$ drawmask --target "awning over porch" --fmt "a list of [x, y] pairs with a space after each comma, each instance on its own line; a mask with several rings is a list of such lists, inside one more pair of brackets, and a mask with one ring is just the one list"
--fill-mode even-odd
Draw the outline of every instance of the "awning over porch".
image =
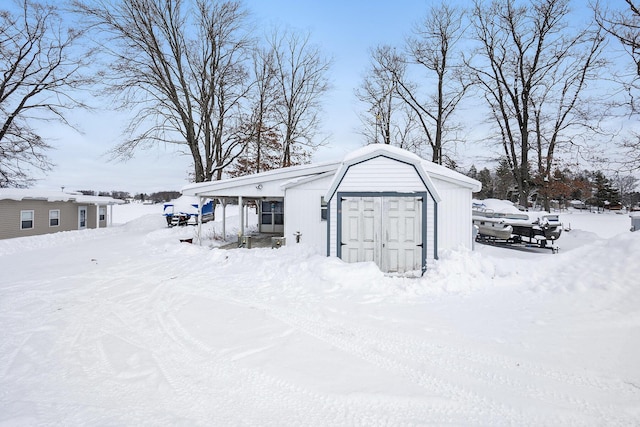
[[[257, 202], [268, 201], [285, 202], [286, 191], [289, 186], [299, 180], [309, 179], [335, 173], [341, 162], [326, 162], [314, 164], [301, 165], [277, 169], [245, 176], [215, 181], [191, 184], [182, 188], [181, 193], [185, 195], [198, 196], [201, 204], [204, 198], [218, 199], [223, 208], [223, 233], [226, 233], [226, 204], [237, 203], [240, 217], [240, 234], [245, 234], [245, 212], [244, 208], [248, 200], [253, 200]], [[199, 223], [198, 235], [200, 235], [200, 221]], [[275, 218], [276, 212], [270, 212]]]

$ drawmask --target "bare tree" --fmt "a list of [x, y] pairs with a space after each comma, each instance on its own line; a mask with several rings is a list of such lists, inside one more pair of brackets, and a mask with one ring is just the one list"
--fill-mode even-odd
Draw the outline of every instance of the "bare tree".
[[13, 10], [0, 10], [0, 187], [26, 186], [34, 182], [30, 175], [32, 169], [47, 171], [53, 166], [45, 152], [52, 147], [39, 133], [34, 126], [34, 122], [53, 120], [72, 125], [67, 119], [70, 109], [87, 106], [72, 95], [91, 81], [81, 73], [88, 57], [80, 52], [78, 45], [82, 32], [66, 27], [56, 7], [26, 0], [16, 3]]
[[601, 2], [596, 2], [594, 6], [595, 16], [596, 21], [600, 27], [610, 35], [617, 39], [625, 48], [634, 62], [636, 77], [640, 76], [640, 3], [633, 0], [619, 0], [620, 4], [626, 5], [625, 11], [619, 10], [610, 10], [602, 7]]
[[322, 97], [329, 89], [327, 74], [331, 64], [330, 60], [324, 58], [318, 47], [311, 44], [309, 34], [301, 35], [295, 32], [274, 30], [269, 41], [275, 60], [276, 78], [279, 94], [279, 102], [276, 108], [278, 119], [282, 127], [283, 143], [283, 149], [281, 166], [286, 167], [292, 165], [292, 154], [299, 146], [312, 150], [321, 144], [314, 140], [320, 121], [321, 101]]
[[406, 61], [391, 45], [380, 45], [370, 51], [370, 68], [359, 86], [355, 91], [356, 98], [368, 107], [359, 115], [363, 126], [362, 132], [368, 144], [375, 143], [383, 143], [420, 151], [420, 145], [415, 139], [415, 130], [417, 122], [414, 112], [404, 102], [398, 93], [398, 82], [405, 79]]
[[198, 182], [220, 179], [224, 170], [242, 151], [246, 142], [242, 132], [243, 115], [246, 107], [243, 102], [248, 88], [246, 62], [251, 43], [246, 26], [247, 13], [238, 1], [218, 1], [194, 0], [192, 9], [182, 0], [74, 0], [75, 7], [100, 34], [101, 46], [111, 56], [110, 73], [103, 74], [110, 93], [116, 96], [121, 108], [135, 111], [126, 131], [128, 138], [114, 149], [114, 157], [129, 158], [137, 149], [160, 143], [179, 144], [193, 159], [193, 180]]
[[[450, 128], [452, 116], [471, 84], [466, 80], [462, 71], [462, 63], [456, 60], [456, 48], [465, 31], [463, 20], [464, 12], [443, 2], [439, 5], [431, 7], [423, 20], [414, 26], [413, 35], [407, 39], [408, 60], [425, 70], [425, 76], [434, 85], [420, 84], [411, 84], [403, 80], [399, 80], [398, 92], [415, 113], [432, 151], [432, 159], [434, 163], [442, 164], [444, 159], [443, 151], [444, 135]], [[426, 98], [421, 100], [418, 88], [435, 87], [435, 91]]]
[[[274, 61], [274, 54], [271, 49], [257, 46], [252, 55], [253, 71], [253, 84], [249, 96], [252, 107], [252, 113], [247, 124], [248, 136], [248, 151], [240, 162], [247, 163], [241, 171], [245, 173], [256, 173], [277, 167], [279, 163], [280, 144], [278, 144], [277, 125], [275, 114], [276, 107], [278, 100], [278, 88], [276, 82], [276, 71]], [[246, 156], [251, 152], [251, 159]], [[274, 162], [275, 158], [279, 160]]]
[[578, 127], [589, 128], [597, 109], [588, 110], [593, 100], [587, 98], [586, 85], [597, 78], [598, 67], [603, 64], [599, 60], [604, 40], [596, 29], [588, 27], [573, 31], [566, 25], [569, 15], [568, 0], [533, 0], [528, 6], [517, 6], [515, 0], [496, 0], [487, 5], [480, 0], [476, 0], [474, 11], [475, 35], [481, 46], [476, 62], [468, 63], [483, 90], [494, 120], [500, 131], [502, 146], [519, 192], [519, 203], [526, 206], [532, 185], [530, 153], [537, 153], [538, 174], [548, 179], [560, 142], [573, 142]]
[[[620, 0], [618, 4], [625, 6], [623, 10], [604, 8], [600, 2], [596, 2], [593, 7], [596, 21], [605, 32], [619, 41], [632, 60], [634, 65], [632, 72], [617, 78], [628, 97], [627, 106], [631, 115], [636, 115], [640, 110], [638, 93], [640, 88], [640, 3], [632, 0]], [[628, 136], [625, 136], [620, 144], [623, 154], [620, 165], [623, 170], [635, 170], [640, 169], [640, 134], [631, 131]]]

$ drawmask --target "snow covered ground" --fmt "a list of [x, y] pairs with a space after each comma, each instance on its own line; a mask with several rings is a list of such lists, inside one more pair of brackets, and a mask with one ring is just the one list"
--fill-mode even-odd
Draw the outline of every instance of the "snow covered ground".
[[[421, 280], [386, 277], [372, 264], [348, 264], [322, 255], [301, 244], [275, 249], [225, 250], [179, 242], [193, 235], [194, 227], [166, 228], [161, 206], [126, 205], [113, 208], [116, 227], [0, 241], [0, 425], [271, 425], [275, 426], [382, 425], [640, 425], [640, 232], [631, 233], [628, 215], [573, 212], [560, 214], [564, 223], [572, 228], [559, 239], [560, 251], [516, 250], [476, 244], [475, 252], [448, 252]], [[208, 223], [207, 236], [219, 235], [220, 223]]]

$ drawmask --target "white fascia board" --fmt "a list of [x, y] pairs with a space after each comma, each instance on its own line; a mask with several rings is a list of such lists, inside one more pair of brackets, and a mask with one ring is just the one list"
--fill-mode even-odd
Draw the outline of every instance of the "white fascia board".
[[[329, 171], [313, 175], [291, 180], [282, 184], [281, 183], [281, 188], [285, 190], [291, 188], [308, 183], [313, 181], [335, 175], [335, 170], [331, 170], [333, 171]], [[336, 169], [337, 171], [337, 166]]]
[[240, 177], [208, 182], [191, 184], [186, 186], [181, 189], [181, 193], [185, 195], [203, 196], [207, 195], [218, 196], [231, 190], [238, 190], [255, 188], [256, 186], [281, 181], [280, 185], [297, 178], [316, 175], [337, 169], [339, 162], [327, 162], [325, 163], [301, 165], [278, 169]]

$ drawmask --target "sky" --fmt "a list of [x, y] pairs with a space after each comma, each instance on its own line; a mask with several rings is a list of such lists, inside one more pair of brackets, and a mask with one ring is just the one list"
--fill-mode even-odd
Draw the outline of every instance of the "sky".
[[[245, 4], [256, 24], [256, 33], [267, 32], [272, 25], [287, 26], [298, 30], [310, 32], [312, 42], [319, 45], [324, 54], [334, 60], [329, 75], [332, 88], [325, 98], [322, 132], [319, 138], [327, 137], [327, 144], [315, 153], [313, 161], [340, 160], [349, 152], [363, 145], [362, 137], [358, 133], [359, 121], [354, 90], [359, 84], [369, 64], [369, 49], [380, 43], [401, 44], [414, 22], [426, 12], [429, 2], [425, 0], [400, 0], [392, 3], [364, 1], [327, 1], [319, 2], [288, 0], [246, 0]], [[57, 148], [49, 153], [56, 167], [46, 175], [38, 174], [36, 188], [51, 189], [110, 191], [127, 191], [133, 194], [178, 189], [187, 184], [191, 157], [179, 155], [170, 147], [159, 147], [138, 151], [133, 159], [126, 162], [111, 162], [106, 152], [119, 143], [127, 120], [126, 115], [109, 109], [107, 100], [96, 100], [102, 107], [93, 112], [75, 111], [70, 120], [77, 124], [82, 134], [60, 125], [48, 124], [42, 131], [43, 135]]]
[[[319, 45], [323, 53], [334, 61], [328, 75], [333, 88], [325, 95], [321, 131], [316, 140], [326, 140], [326, 145], [315, 151], [313, 162], [340, 160], [348, 153], [364, 144], [364, 139], [359, 133], [361, 123], [357, 112], [362, 108], [357, 103], [354, 93], [370, 65], [369, 50], [382, 43], [401, 46], [415, 24], [424, 16], [435, 0], [399, 0], [388, 2], [329, 0], [321, 2], [292, 0], [245, 0], [244, 4], [250, 12], [257, 36], [268, 31], [274, 25], [310, 32], [312, 43]], [[191, 172], [190, 157], [176, 152], [174, 147], [157, 146], [150, 149], [137, 151], [134, 158], [126, 162], [110, 161], [107, 152], [123, 140], [122, 132], [128, 121], [126, 114], [113, 111], [107, 99], [95, 98], [93, 104], [100, 106], [95, 112], [75, 111], [69, 120], [79, 126], [81, 134], [64, 126], [48, 123], [41, 134], [57, 148], [49, 153], [56, 167], [45, 175], [36, 173], [36, 188], [53, 189], [64, 187], [68, 190], [127, 191], [133, 194], [170, 190], [177, 191], [188, 183], [188, 177]], [[479, 168], [486, 166], [488, 157], [498, 157], [495, 150], [483, 159], [478, 157], [479, 150], [471, 143], [447, 144], [457, 162], [466, 168], [472, 164]], [[467, 141], [481, 140], [483, 131], [483, 116], [478, 116], [477, 123], [464, 129]], [[461, 113], [467, 117], [482, 110], [468, 104]], [[466, 1], [460, 0], [459, 5], [468, 5]]]

